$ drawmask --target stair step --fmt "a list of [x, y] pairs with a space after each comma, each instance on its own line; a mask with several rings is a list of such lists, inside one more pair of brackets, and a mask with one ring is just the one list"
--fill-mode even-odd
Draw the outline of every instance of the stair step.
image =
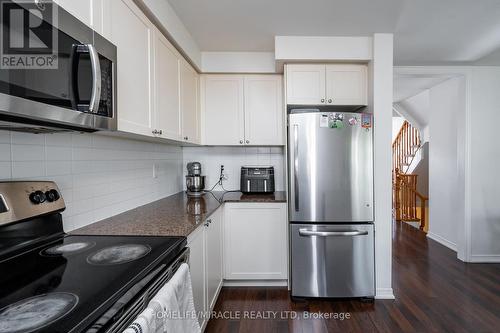
[[407, 154], [404, 156], [409, 157], [415, 157], [415, 154]]

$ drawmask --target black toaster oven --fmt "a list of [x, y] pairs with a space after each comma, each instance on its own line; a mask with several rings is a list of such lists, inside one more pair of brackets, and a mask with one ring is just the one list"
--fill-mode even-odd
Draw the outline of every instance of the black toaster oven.
[[253, 166], [242, 166], [241, 169], [241, 173], [240, 188], [241, 192], [246, 194], [265, 193], [274, 193], [275, 189], [274, 167], [270, 166], [261, 167]]

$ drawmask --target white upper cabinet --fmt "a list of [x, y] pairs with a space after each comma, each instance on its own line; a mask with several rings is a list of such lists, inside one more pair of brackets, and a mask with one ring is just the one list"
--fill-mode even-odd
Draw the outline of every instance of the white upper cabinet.
[[326, 66], [318, 64], [305, 65], [299, 64], [292, 65], [287, 65], [287, 104], [313, 105], [322, 104], [325, 102], [325, 72]]
[[64, 0], [54, 0], [54, 2], [63, 8], [68, 12], [87, 25], [93, 28], [93, 15], [94, 17], [93, 8], [93, 3], [99, 1], [103, 0]]
[[199, 75], [185, 60], [181, 60], [180, 65], [180, 90], [182, 125], [182, 140], [191, 143], [200, 143], [200, 119], [199, 96]]
[[244, 85], [244, 80], [242, 76], [232, 75], [208, 75], [203, 77], [202, 85], [203, 89], [202, 103], [203, 117], [204, 145], [237, 145], [244, 144], [244, 97], [243, 93]]
[[199, 77], [197, 73], [166, 38], [143, 13], [133, 0], [109, 0], [102, 3], [99, 7], [103, 14], [105, 24], [103, 28], [104, 36], [112, 41], [117, 47], [117, 103], [118, 129], [124, 132], [185, 142], [194, 143], [200, 143], [199, 124]]
[[367, 67], [363, 65], [335, 64], [335, 65], [326, 65], [326, 103], [333, 105], [367, 105]]
[[244, 77], [244, 90], [245, 138], [245, 144], [258, 145], [284, 145], [283, 130], [282, 81], [282, 76], [272, 75], [250, 75]]
[[158, 31], [155, 32], [155, 68], [154, 72], [155, 94], [155, 110], [154, 114], [155, 118], [154, 127], [158, 136], [170, 139], [177, 140], [181, 140], [181, 120], [180, 97], [180, 87], [179, 83], [180, 77], [180, 58], [177, 51], [164, 36]]
[[282, 79], [280, 75], [204, 75], [202, 85], [203, 143], [207, 145], [283, 145], [283, 130]]
[[290, 64], [286, 66], [287, 86], [287, 104], [304, 105], [367, 105], [367, 66], [362, 64], [334, 64], [330, 65], [318, 64]]
[[104, 11], [109, 22], [109, 34], [113, 42], [117, 47], [117, 101], [118, 129], [122, 131], [151, 136], [153, 127], [153, 50], [152, 43], [154, 32], [154, 27], [132, 0], [110, 0]]
[[103, 32], [104, 7], [108, 5], [109, 0], [54, 0], [54, 2], [63, 8], [78, 19], [84, 23], [88, 26], [92, 28], [100, 34], [105, 36]]

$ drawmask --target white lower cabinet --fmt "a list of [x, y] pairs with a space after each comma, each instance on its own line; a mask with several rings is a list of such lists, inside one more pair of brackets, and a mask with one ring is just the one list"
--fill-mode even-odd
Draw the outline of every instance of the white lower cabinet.
[[286, 203], [226, 203], [224, 209], [224, 279], [229, 280], [287, 280], [287, 232]]
[[[188, 236], [188, 246], [190, 250], [190, 254], [189, 263], [195, 309], [197, 313], [205, 311], [205, 261], [205, 250], [205, 231], [203, 227], [199, 227]], [[199, 324], [203, 326], [204, 319], [200, 316]]]
[[203, 329], [207, 322], [209, 316], [203, 316], [214, 308], [222, 283], [222, 208], [219, 208], [198, 228], [188, 236], [188, 246], [190, 249], [190, 263], [189, 263], [192, 282], [195, 309], [200, 316], [199, 321], [200, 325]]
[[223, 279], [222, 272], [223, 257], [222, 252], [222, 216], [221, 211], [223, 210], [220, 208], [206, 221], [209, 225], [205, 228], [206, 240], [206, 283], [207, 281], [206, 290], [207, 309], [211, 311], [215, 305], [220, 288], [221, 288]]

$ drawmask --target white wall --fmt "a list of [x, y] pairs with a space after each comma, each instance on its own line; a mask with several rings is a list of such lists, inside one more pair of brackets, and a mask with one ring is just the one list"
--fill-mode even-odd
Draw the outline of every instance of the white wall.
[[276, 68], [274, 54], [273, 52], [202, 52], [202, 69], [204, 73], [276, 73]]
[[302, 61], [306, 60], [313, 61], [369, 61], [372, 59], [374, 40], [372, 37], [352, 37], [330, 36], [275, 36], [275, 57], [277, 61], [286, 61], [295, 60]]
[[500, 154], [500, 146], [498, 138], [500, 119], [500, 67], [476, 67], [472, 70], [471, 81], [471, 140], [470, 144], [471, 182], [471, 191], [470, 195], [471, 203], [471, 237], [470, 260], [477, 262], [500, 262], [500, 185], [499, 176]]
[[403, 117], [394, 117], [393, 115], [392, 120], [392, 141], [393, 143], [402, 126], [405, 120]]
[[429, 101], [429, 90], [425, 90], [418, 94], [402, 101], [398, 103], [402, 108], [412, 116], [413, 121], [410, 120], [410, 123], [414, 126], [422, 130], [424, 128], [428, 125], [429, 119], [430, 108]]
[[429, 227], [428, 236], [457, 251], [458, 231], [457, 224], [464, 222], [464, 196], [462, 188], [464, 181], [460, 176], [460, 168], [464, 161], [459, 161], [459, 118], [465, 117], [465, 87], [463, 78], [452, 78], [434, 87], [429, 90], [429, 147]]
[[[267, 165], [274, 166], [275, 170], [275, 186], [277, 191], [281, 191], [285, 190], [285, 178], [286, 176], [284, 158], [284, 148], [280, 147], [183, 147], [184, 163], [183, 175], [187, 174], [185, 166], [188, 162], [197, 161], [202, 163], [202, 172], [206, 177], [205, 185], [208, 190], [218, 181], [220, 172], [220, 164], [224, 165], [225, 169], [224, 173], [229, 177], [223, 183], [226, 190], [240, 190], [240, 176], [241, 166], [252, 165]], [[216, 190], [222, 190], [219, 186]]]
[[[67, 206], [63, 214], [65, 232], [69, 231], [178, 192], [182, 190], [182, 148], [158, 144], [101, 136], [94, 134], [72, 134], [66, 133], [39, 135], [4, 131], [0, 131], [0, 180], [20, 179], [29, 180], [54, 180], [60, 188]], [[157, 178], [153, 178], [153, 166], [155, 166]]]

